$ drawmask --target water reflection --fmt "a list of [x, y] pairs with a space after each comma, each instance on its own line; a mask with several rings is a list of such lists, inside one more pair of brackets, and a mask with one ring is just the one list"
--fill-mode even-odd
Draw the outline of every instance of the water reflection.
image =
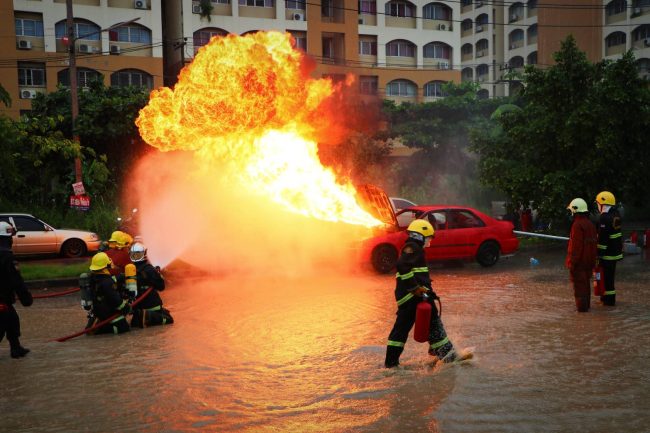
[[25, 360], [10, 360], [4, 342], [0, 352], [2, 431], [13, 432], [285, 432], [398, 432], [647, 431], [649, 402], [647, 357], [650, 352], [650, 324], [647, 262], [640, 256], [627, 257], [619, 268], [617, 307], [607, 309], [592, 301], [591, 313], [577, 315], [561, 251], [535, 253], [541, 264], [532, 268], [523, 254], [485, 270], [474, 264], [460, 268], [434, 268], [432, 278], [443, 303], [443, 320], [453, 342], [460, 347], [473, 347], [477, 357], [469, 364], [433, 369], [424, 345], [409, 341], [402, 357], [403, 369], [383, 370], [384, 344], [395, 317], [392, 276], [329, 272], [303, 278], [256, 278], [174, 279], [164, 297], [178, 322], [169, 327], [138, 330], [119, 336], [81, 337], [62, 344], [48, 340], [77, 331], [85, 319], [75, 296], [42, 300], [29, 309], [20, 308], [25, 345], [33, 350]]

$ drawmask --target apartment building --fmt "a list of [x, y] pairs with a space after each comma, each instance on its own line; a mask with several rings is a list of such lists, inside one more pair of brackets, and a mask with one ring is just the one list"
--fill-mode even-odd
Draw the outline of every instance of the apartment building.
[[152, 0], [75, 0], [73, 4], [74, 24], [74, 38], [69, 41], [66, 21], [67, 13], [65, 0], [13, 0], [0, 0], [0, 83], [8, 92], [12, 100], [11, 108], [0, 106], [0, 111], [14, 118], [18, 118], [21, 112], [31, 109], [31, 100], [40, 92], [52, 92], [59, 85], [69, 85], [69, 44], [74, 44], [79, 88], [83, 90], [91, 79], [102, 77], [106, 85], [139, 85], [153, 88], [163, 86], [163, 50], [162, 19], [160, 2]]
[[484, 97], [505, 96], [516, 92], [522, 84], [508, 72], [521, 72], [526, 64], [546, 67], [553, 64], [553, 53], [559, 50], [561, 42], [570, 34], [574, 36], [578, 45], [586, 54], [590, 61], [596, 62], [605, 58], [614, 60], [630, 49], [634, 49], [640, 75], [650, 77], [650, 0], [571, 0], [564, 2], [540, 2], [536, 0], [504, 2], [473, 0], [461, 0], [461, 80], [466, 81], [478, 81], [481, 86], [480, 95]]

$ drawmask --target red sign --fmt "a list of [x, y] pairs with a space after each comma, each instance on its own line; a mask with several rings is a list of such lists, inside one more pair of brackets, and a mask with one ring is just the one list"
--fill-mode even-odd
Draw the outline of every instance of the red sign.
[[85, 195], [85, 190], [82, 182], [72, 183], [73, 190], [75, 195], [79, 196], [80, 195]]
[[70, 207], [79, 210], [87, 211], [90, 207], [90, 197], [87, 195], [70, 195]]

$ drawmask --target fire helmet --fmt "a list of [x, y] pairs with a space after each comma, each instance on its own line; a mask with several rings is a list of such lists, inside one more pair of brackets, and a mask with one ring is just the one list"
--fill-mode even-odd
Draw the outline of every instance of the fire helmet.
[[16, 233], [14, 226], [9, 223], [5, 221], [0, 221], [0, 236], [7, 237], [11, 237], [15, 235]]
[[128, 233], [122, 232], [118, 232], [120, 233], [117, 239], [118, 239], [116, 243], [119, 248], [126, 248], [130, 247], [133, 242], [133, 238]]
[[124, 232], [118, 231], [114, 231], [111, 235], [110, 239], [107, 241], [110, 243], [115, 243], [115, 244], [119, 243], [122, 237], [123, 233]]
[[112, 261], [108, 255], [104, 252], [100, 252], [93, 256], [89, 269], [92, 271], [98, 271], [108, 267], [110, 265], [112, 265]]
[[433, 227], [428, 221], [421, 219], [415, 219], [408, 225], [407, 231], [410, 237], [420, 241], [424, 242], [427, 237], [433, 237], [435, 232]]
[[616, 203], [615, 197], [611, 192], [607, 191], [602, 191], [596, 196], [596, 200], [598, 204], [605, 205], [609, 205], [614, 206]]
[[146, 259], [147, 249], [143, 243], [139, 242], [136, 242], [131, 246], [129, 255], [132, 262], [140, 262]]
[[581, 198], [574, 198], [570, 203], [566, 209], [570, 210], [572, 214], [579, 213], [584, 213], [589, 211], [587, 203]]

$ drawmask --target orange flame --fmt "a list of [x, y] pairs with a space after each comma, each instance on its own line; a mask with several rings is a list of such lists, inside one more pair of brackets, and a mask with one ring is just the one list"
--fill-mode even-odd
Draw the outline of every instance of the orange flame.
[[227, 171], [229, 178], [253, 192], [262, 192], [275, 202], [296, 213], [328, 221], [339, 221], [367, 227], [377, 226], [382, 223], [360, 208], [355, 198], [356, 192], [349, 179], [339, 183], [334, 172], [320, 164], [316, 142], [329, 118], [322, 104], [337, 91], [329, 79], [312, 80], [305, 71], [303, 53], [292, 48], [291, 35], [274, 32], [259, 32], [242, 37], [231, 35], [213, 38], [209, 44], [200, 49], [192, 64], [183, 69], [174, 89], [164, 88], [153, 91], [148, 105], [141, 111], [136, 123], [144, 140], [163, 151], [180, 149], [193, 151], [205, 170]]

